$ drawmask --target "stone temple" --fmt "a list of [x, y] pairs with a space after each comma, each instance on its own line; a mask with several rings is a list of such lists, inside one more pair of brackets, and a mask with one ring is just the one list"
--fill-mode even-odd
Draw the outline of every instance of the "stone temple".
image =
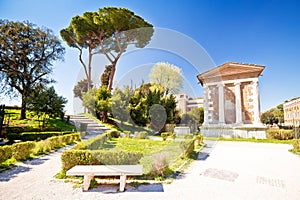
[[204, 122], [201, 128], [201, 132], [204, 136], [211, 137], [223, 137], [266, 138], [265, 126], [260, 121], [260, 101], [258, 85], [258, 79], [265, 67], [260, 65], [239, 63], [231, 62], [227, 62], [213, 69], [198, 75], [197, 77], [204, 89]]

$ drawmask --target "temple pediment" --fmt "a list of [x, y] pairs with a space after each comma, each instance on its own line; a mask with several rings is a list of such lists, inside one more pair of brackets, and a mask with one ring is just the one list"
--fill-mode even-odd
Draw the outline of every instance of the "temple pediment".
[[233, 80], [247, 78], [255, 78], [260, 76], [265, 67], [265, 66], [258, 65], [252, 64], [248, 64], [232, 62], [227, 62], [213, 69], [198, 75], [197, 77], [202, 85], [205, 83], [215, 82], [229, 80]]

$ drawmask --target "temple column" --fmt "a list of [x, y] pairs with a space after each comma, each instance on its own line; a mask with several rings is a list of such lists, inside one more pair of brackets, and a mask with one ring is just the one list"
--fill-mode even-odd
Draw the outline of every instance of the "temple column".
[[236, 82], [234, 83], [235, 87], [235, 104], [236, 120], [236, 124], [241, 124], [243, 123], [242, 118], [242, 110], [241, 93], [241, 84], [240, 82]]
[[219, 104], [218, 108], [219, 106], [219, 124], [225, 124], [224, 106], [224, 85], [223, 83], [219, 83], [218, 86], [218, 90], [219, 100], [218, 104], [219, 102], [218, 106]]
[[208, 91], [209, 89], [207, 85], [202, 86], [204, 87], [204, 120], [203, 125], [208, 124], [209, 122], [208, 118], [209, 110], [209, 101], [208, 103], [209, 99], [208, 97], [209, 93]]
[[258, 81], [257, 79], [252, 82], [253, 92], [253, 114], [254, 124], [258, 125], [261, 124], [260, 117], [260, 111], [259, 96], [258, 85]]

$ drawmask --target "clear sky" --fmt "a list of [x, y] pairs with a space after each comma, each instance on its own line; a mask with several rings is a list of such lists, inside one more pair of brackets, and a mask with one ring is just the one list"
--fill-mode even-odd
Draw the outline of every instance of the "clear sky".
[[[300, 1], [284, 0], [222, 0], [154, 0], [148, 1], [132, 0], [6, 0], [0, 0], [0, 18], [17, 21], [28, 20], [32, 23], [52, 29], [58, 37], [60, 30], [68, 26], [72, 18], [76, 15], [81, 15], [87, 11], [97, 11], [99, 7], [110, 6], [118, 6], [128, 8], [145, 19], [156, 27], [172, 30], [185, 35], [204, 48], [216, 65], [220, 65], [228, 61], [258, 64], [266, 66], [260, 80], [261, 110], [265, 111], [289, 99], [300, 96], [300, 88], [299, 83], [300, 75]], [[57, 82], [55, 86], [59, 94], [68, 98], [67, 110], [71, 112], [73, 104], [72, 90], [80, 72], [81, 66], [78, 60], [77, 50], [67, 47], [62, 40], [62, 44], [67, 48], [64, 62], [55, 63], [53, 77]], [[198, 96], [202, 94], [202, 87], [197, 84], [196, 75], [207, 70], [205, 68], [197, 70], [189, 70], [188, 64], [181, 60], [176, 63], [183, 69], [185, 78], [190, 79], [191, 86]], [[173, 63], [174, 56], [167, 55], [164, 51], [156, 61], [167, 61]], [[155, 60], [148, 60], [143, 66], [153, 64]], [[120, 81], [126, 72], [118, 71]], [[125, 69], [132, 72], [131, 67]], [[140, 67], [144, 62], [139, 62]], [[135, 56], [136, 60], [140, 56]]]

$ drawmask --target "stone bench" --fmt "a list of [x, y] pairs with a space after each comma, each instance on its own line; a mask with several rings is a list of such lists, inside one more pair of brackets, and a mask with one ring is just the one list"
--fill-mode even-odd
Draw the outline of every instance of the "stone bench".
[[142, 165], [77, 165], [67, 171], [66, 174], [68, 176], [84, 176], [84, 186], [83, 190], [86, 191], [89, 189], [90, 183], [94, 176], [120, 176], [120, 191], [123, 192], [125, 187], [126, 181], [126, 176], [131, 176], [142, 175]]

